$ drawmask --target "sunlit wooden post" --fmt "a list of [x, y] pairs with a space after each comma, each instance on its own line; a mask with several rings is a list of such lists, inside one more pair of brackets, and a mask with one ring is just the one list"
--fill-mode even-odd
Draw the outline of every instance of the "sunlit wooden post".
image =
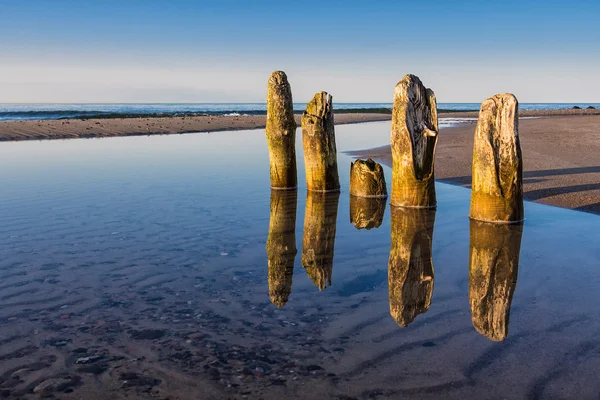
[[359, 159], [351, 163], [350, 174], [350, 194], [354, 196], [365, 197], [376, 197], [383, 198], [387, 197], [387, 190], [384, 172], [382, 166], [369, 158], [366, 160]]
[[482, 102], [474, 140], [472, 171], [472, 189], [470, 218], [482, 221], [505, 223], [518, 222], [524, 220], [522, 177], [522, 158], [518, 133], [518, 102], [513, 94], [498, 94]]
[[271, 187], [275, 189], [293, 189], [297, 187], [297, 173], [295, 148], [296, 128], [293, 111], [293, 104], [291, 88], [285, 73], [281, 71], [274, 71], [268, 80], [266, 134], [269, 150]]
[[369, 158], [366, 160], [359, 159], [351, 163], [350, 172], [350, 220], [357, 229], [370, 229], [379, 227], [382, 222], [386, 207], [387, 189], [383, 168], [380, 164]]
[[316, 94], [308, 104], [302, 118], [302, 129], [307, 187], [309, 191], [340, 191], [337, 161], [337, 152], [335, 139], [334, 120], [332, 105], [332, 97], [325, 92], [321, 92]]
[[392, 154], [392, 191], [390, 203], [395, 206], [422, 208], [435, 208], [436, 200], [434, 176], [434, 157], [438, 134], [437, 104], [435, 96], [432, 90], [426, 89], [418, 77], [408, 74], [395, 87], [392, 115], [391, 146]]

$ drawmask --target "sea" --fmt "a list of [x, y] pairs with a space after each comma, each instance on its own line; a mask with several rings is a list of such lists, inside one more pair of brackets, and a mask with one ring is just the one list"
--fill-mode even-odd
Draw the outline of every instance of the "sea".
[[[37, 120], [50, 120], [76, 118], [108, 118], [131, 117], [171, 116], [226, 115], [266, 115], [266, 103], [60, 103], [18, 104], [0, 103], [0, 121]], [[337, 113], [352, 112], [364, 112], [369, 113], [384, 112], [390, 112], [393, 103], [334, 103], [334, 109]], [[546, 110], [569, 109], [576, 107], [585, 108], [589, 107], [600, 108], [600, 103], [522, 103], [518, 106], [523, 110]], [[480, 103], [438, 103], [438, 111], [462, 111], [479, 110]], [[306, 103], [295, 103], [294, 108], [295, 112], [300, 113], [306, 108]]]

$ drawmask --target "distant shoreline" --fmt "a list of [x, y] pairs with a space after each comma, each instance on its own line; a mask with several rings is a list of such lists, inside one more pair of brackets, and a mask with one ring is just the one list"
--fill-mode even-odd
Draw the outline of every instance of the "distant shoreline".
[[[79, 120], [102, 119], [156, 118], [185, 118], [198, 117], [221, 116], [242, 116], [246, 117], [251, 116], [261, 116], [266, 117], [266, 110], [245, 110], [247, 111], [233, 110], [208, 112], [204, 111], [200, 112], [160, 112], [142, 113], [120, 112], [82, 111], [77, 112], [73, 111], [58, 111], [33, 111], [5, 112], [4, 115], [9, 117], [13, 115], [18, 119], [8, 119], [0, 122], [19, 121], [56, 120], [60, 121], [77, 119]], [[343, 108], [334, 110], [335, 114], [386, 114], [391, 115], [393, 109], [384, 107], [376, 108]], [[476, 112], [479, 110], [471, 109], [460, 110], [446, 109], [438, 109], [438, 113], [455, 113]], [[294, 110], [294, 115], [302, 115], [303, 111], [299, 110]], [[72, 115], [57, 116], [61, 114], [70, 114]]]
[[[179, 118], [217, 116], [266, 116], [266, 103], [96, 103], [19, 104], [13, 103], [0, 103], [0, 122], [36, 120], [107, 119], [136, 118], [166, 118], [170, 117]], [[338, 115], [347, 114], [392, 114], [392, 103], [335, 103], [333, 112]], [[600, 103], [521, 103], [518, 108], [525, 111], [542, 111], [547, 110], [565, 112], [575, 109], [583, 110], [588, 109], [600, 109]], [[481, 103], [438, 103], [437, 108], [439, 115], [477, 113]], [[306, 103], [294, 103], [294, 111], [295, 115], [301, 115], [306, 107]]]
[[[73, 118], [69, 119], [49, 120], [5, 121], [0, 122], [0, 141], [46, 140], [57, 139], [133, 136], [176, 134], [238, 130], [261, 129], [265, 127], [265, 115], [252, 115], [248, 116], [234, 115], [205, 115], [201, 116], [110, 118], [106, 119], [96, 118], [91, 119]], [[335, 112], [335, 124], [345, 124], [381, 121], [389, 121], [392, 115], [388, 113], [367, 113], [363, 112], [343, 113]], [[600, 114], [600, 109], [570, 109], [568, 110], [523, 110], [518, 114], [522, 117], [588, 116]], [[443, 112], [439, 110], [440, 118], [477, 118], [479, 112], [473, 111], [463, 111]], [[301, 114], [295, 114], [296, 122], [300, 125]]]

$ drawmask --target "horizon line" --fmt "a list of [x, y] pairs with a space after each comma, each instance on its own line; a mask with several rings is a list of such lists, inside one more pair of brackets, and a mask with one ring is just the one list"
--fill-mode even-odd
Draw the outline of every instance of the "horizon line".
[[[144, 104], [148, 105], [153, 104], [266, 104], [266, 102], [238, 102], [234, 101], [230, 102], [225, 102], [221, 101], [217, 102], [204, 101], [198, 102], [125, 102], [87, 101], [55, 102], [4, 102], [0, 101], [0, 105], [16, 105], [51, 104], [55, 105], [78, 104]], [[552, 101], [548, 102], [540, 101], [529, 101], [527, 102], [519, 102], [519, 104], [600, 104], [600, 101], [586, 101], [568, 101], [562, 102]], [[382, 101], [378, 102], [374, 101], [363, 102], [354, 101], [350, 102], [337, 102], [332, 104], [393, 104], [393, 102], [387, 101]], [[483, 101], [473, 101], [469, 102], [461, 101], [457, 102], [449, 101], [443, 101], [436, 104], [481, 104]], [[310, 100], [308, 101], [294, 101], [294, 104], [307, 104]]]

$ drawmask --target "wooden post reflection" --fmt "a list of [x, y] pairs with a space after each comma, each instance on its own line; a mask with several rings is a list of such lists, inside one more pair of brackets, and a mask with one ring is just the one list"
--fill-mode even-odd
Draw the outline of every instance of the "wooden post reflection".
[[416, 316], [427, 311], [430, 305], [434, 286], [434, 272], [432, 260], [432, 240], [436, 209], [426, 209], [397, 207], [391, 206], [391, 246], [388, 270], [388, 278], [390, 305], [390, 314], [400, 326], [405, 327], [411, 323]]
[[473, 326], [481, 334], [494, 341], [501, 341], [507, 338], [511, 303], [517, 280], [520, 248], [523, 224], [497, 224], [471, 220], [470, 225], [470, 255], [469, 278], [469, 296]]
[[316, 192], [308, 191], [307, 194], [304, 225], [302, 259], [302, 263], [308, 275], [315, 285], [321, 290], [331, 285], [336, 227], [339, 198], [339, 192]]
[[297, 191], [291, 191], [271, 190], [270, 209], [270, 217], [269, 232], [266, 247], [268, 262], [268, 275], [269, 293], [272, 303], [278, 307], [285, 305], [291, 292], [293, 271], [295, 258], [297, 254], [295, 229], [296, 221], [297, 197]]
[[377, 198], [361, 197], [350, 195], [350, 222], [358, 229], [368, 229], [377, 228], [382, 224], [387, 204], [387, 198]]

